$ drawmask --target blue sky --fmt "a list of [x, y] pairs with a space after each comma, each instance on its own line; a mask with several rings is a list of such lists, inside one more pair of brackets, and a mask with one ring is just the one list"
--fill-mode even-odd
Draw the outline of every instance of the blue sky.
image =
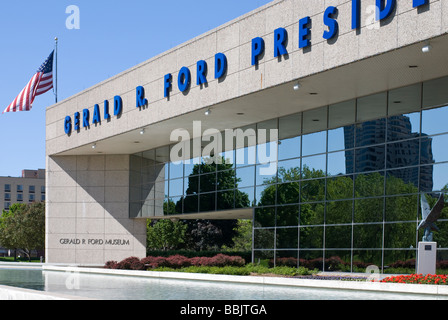
[[[5, 1], [0, 12], [0, 32], [3, 49], [0, 54], [0, 59], [2, 74], [0, 78], [0, 113], [13, 101], [54, 48], [54, 37], [59, 37], [58, 54], [58, 97], [62, 100], [193, 38], [261, 6], [270, 2], [270, 0], [189, 0], [156, 1], [152, 0], [118, 0], [112, 1], [100, 0], [88, 1], [42, 0], [36, 1], [25, 0], [21, 1]], [[1, 153], [0, 162], [0, 176], [20, 176], [22, 169], [45, 168], [45, 108], [54, 104], [55, 99], [53, 93], [49, 92], [41, 96], [37, 97], [30, 112], [0, 114]], [[71, 5], [76, 5], [80, 11], [80, 29], [66, 29], [66, 21], [71, 15], [66, 13], [66, 8]]]

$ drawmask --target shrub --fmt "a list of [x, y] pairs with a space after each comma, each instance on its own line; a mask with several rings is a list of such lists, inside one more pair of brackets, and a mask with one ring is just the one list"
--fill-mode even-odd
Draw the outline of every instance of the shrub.
[[155, 257], [149, 256], [140, 260], [139, 258], [135, 257], [126, 258], [118, 263], [115, 261], [110, 261], [106, 263], [105, 268], [114, 269], [137, 270], [143, 270], [149, 268], [155, 269], [156, 268], [169, 268], [178, 269], [193, 266], [223, 267], [229, 266], [236, 267], [241, 267], [245, 265], [245, 260], [238, 256], [230, 256], [222, 254], [219, 254], [211, 258], [209, 257], [198, 257], [190, 258], [180, 255], [176, 255], [168, 257]]
[[144, 264], [140, 261], [135, 261], [131, 264], [130, 269], [133, 270], [146, 270], [145, 264]]
[[228, 256], [223, 254], [219, 254], [209, 260], [208, 262], [208, 266], [220, 267], [231, 266], [243, 266], [245, 265], [245, 261], [241, 257], [233, 256]]
[[108, 261], [107, 263], [106, 261], [105, 268], [108, 269], [116, 269], [118, 264], [118, 262], [116, 261]]
[[121, 261], [117, 264], [116, 269], [119, 269], [130, 270], [133, 263], [140, 262], [140, 259], [136, 257], [130, 257]]
[[167, 258], [163, 257], [146, 257], [141, 260], [144, 265], [151, 268], [168, 267], [168, 265]]
[[180, 255], [175, 255], [167, 258], [166, 257], [166, 261], [167, 267], [176, 268], [180, 268], [187, 267], [191, 266], [190, 258], [189, 260], [187, 257]]

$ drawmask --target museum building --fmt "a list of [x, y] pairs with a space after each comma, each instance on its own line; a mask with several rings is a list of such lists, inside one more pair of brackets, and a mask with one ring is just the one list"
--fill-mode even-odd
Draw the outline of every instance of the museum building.
[[[421, 219], [420, 198], [423, 194], [433, 206], [439, 194], [448, 189], [448, 125], [448, 2], [439, 0], [277, 0], [193, 39], [48, 108], [46, 114], [46, 258], [49, 263], [101, 264], [107, 261], [146, 255], [146, 219], [253, 219], [253, 261], [284, 258], [297, 259], [298, 264], [312, 260], [328, 270], [331, 258], [344, 262], [347, 270], [373, 264], [385, 269], [396, 261], [414, 260], [422, 232], [416, 229]], [[438, 243], [438, 258], [442, 260], [448, 248], [446, 215], [442, 214], [434, 238]]]

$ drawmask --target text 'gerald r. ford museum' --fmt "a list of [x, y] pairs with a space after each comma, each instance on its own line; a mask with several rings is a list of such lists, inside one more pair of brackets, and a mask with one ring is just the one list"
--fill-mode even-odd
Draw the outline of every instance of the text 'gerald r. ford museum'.
[[[448, 189], [448, 18], [448, 2], [440, 0], [277, 0], [194, 39], [46, 109], [47, 194], [46, 257], [48, 263], [79, 263], [100, 264], [133, 256], [146, 257], [146, 219], [253, 219], [253, 260], [291, 258], [297, 261], [338, 257], [351, 266], [370, 264], [384, 267], [396, 261], [415, 258], [422, 231], [417, 231], [420, 215], [420, 199], [424, 194], [432, 206], [440, 193]], [[448, 225], [442, 216], [437, 235], [439, 257], [448, 250]]]

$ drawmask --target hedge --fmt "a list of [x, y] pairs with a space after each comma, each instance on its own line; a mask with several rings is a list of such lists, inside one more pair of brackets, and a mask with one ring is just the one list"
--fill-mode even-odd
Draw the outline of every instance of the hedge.
[[231, 251], [227, 252], [219, 251], [202, 251], [180, 250], [163, 251], [161, 250], [148, 250], [146, 254], [147, 256], [158, 257], [168, 257], [178, 255], [184, 256], [188, 258], [201, 257], [214, 257], [219, 254], [223, 254], [229, 256], [238, 256], [243, 258], [246, 262], [250, 262], [252, 259], [252, 251]]
[[165, 257], [158, 256], [158, 257], [151, 256], [141, 259], [134, 257], [127, 258], [119, 262], [115, 261], [108, 261], [103, 268], [112, 269], [135, 270], [142, 270], [153, 269], [163, 267], [177, 269], [193, 266], [222, 267], [230, 266], [241, 267], [246, 264], [245, 260], [241, 257], [237, 256], [232, 256], [221, 254], [219, 254], [213, 257], [196, 257], [190, 258], [180, 255], [176, 255]]

